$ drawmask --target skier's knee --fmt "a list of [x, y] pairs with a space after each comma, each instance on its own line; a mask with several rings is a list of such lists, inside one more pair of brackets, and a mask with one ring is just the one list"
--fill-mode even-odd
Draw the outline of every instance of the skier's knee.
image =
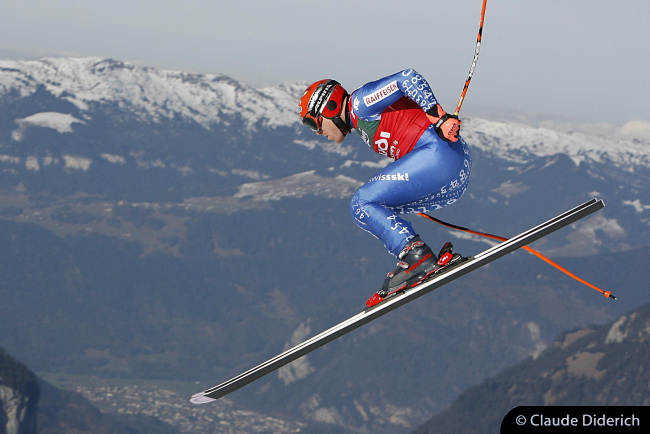
[[350, 203], [350, 210], [351, 214], [357, 225], [363, 228], [367, 225], [366, 218], [369, 216], [365, 210], [365, 206], [368, 202], [361, 199], [359, 193], [358, 189], [353, 196]]

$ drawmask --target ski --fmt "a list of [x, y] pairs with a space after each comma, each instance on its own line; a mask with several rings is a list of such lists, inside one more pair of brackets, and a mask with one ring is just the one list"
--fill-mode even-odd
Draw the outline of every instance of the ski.
[[417, 286], [388, 298], [373, 306], [365, 309], [361, 312], [317, 335], [293, 347], [259, 365], [240, 374], [225, 382], [192, 396], [190, 402], [197, 404], [207, 403], [221, 398], [301, 357], [367, 323], [411, 301], [493, 261], [549, 234], [581, 219], [603, 208], [605, 203], [599, 199], [593, 199], [476, 255], [472, 258], [453, 267]]

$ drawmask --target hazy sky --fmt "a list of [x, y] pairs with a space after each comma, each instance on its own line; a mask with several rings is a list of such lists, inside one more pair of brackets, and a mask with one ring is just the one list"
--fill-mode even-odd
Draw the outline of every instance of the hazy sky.
[[[254, 86], [298, 80], [313, 81], [323, 78], [337, 78], [350, 91], [366, 82], [411, 66], [426, 76], [443, 106], [453, 111], [466, 78], [474, 53], [482, 0], [256, 0], [100, 0], [4, 0], [0, 16], [0, 59], [32, 59], [44, 56], [101, 56], [148, 66], [203, 73], [224, 74]], [[650, 31], [650, 0], [488, 0], [482, 46], [477, 68], [461, 113], [496, 119], [514, 119], [564, 129], [586, 129], [595, 133], [620, 132], [650, 138]]]

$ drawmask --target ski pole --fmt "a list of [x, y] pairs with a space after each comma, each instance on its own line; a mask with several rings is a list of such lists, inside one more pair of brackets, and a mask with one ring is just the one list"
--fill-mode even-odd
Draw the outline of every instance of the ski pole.
[[475, 52], [468, 76], [463, 89], [461, 93], [460, 98], [456, 107], [455, 111], [455, 115], [458, 116], [466, 94], [470, 83], [473, 76], [479, 55], [481, 43], [484, 20], [486, 8], [487, 0], [483, 0], [480, 21], [477, 39]]
[[[480, 51], [487, 0], [483, 0], [482, 5], [479, 27], [474, 57], [464, 87], [462, 91], [454, 115], [458, 116], [476, 67]], [[609, 291], [605, 291], [588, 282], [572, 273], [542, 254], [527, 246], [522, 246], [523, 249], [534, 255], [566, 274], [576, 280], [600, 292], [607, 298], [618, 299]], [[473, 234], [501, 241], [506, 241], [506, 238], [473, 230], [450, 224], [423, 213], [417, 213], [421, 216], [438, 223], [451, 228]]]
[[[605, 291], [588, 282], [572, 273], [542, 254], [527, 246], [522, 246], [522, 249], [526, 250], [569, 276], [583, 284], [592, 288], [604, 295], [606, 298], [617, 299], [610, 291]], [[472, 234], [501, 241], [507, 241], [507, 238], [502, 237], [462, 227], [448, 223], [423, 213], [418, 213], [418, 215], [447, 227]]]

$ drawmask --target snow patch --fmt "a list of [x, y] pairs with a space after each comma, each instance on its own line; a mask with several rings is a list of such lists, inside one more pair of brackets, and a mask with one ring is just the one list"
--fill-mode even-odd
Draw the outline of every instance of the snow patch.
[[[309, 363], [307, 356], [304, 356], [279, 369], [278, 374], [279, 379], [286, 385], [305, 378], [315, 370]], [[308, 323], [301, 323], [294, 332], [290, 340], [285, 345], [285, 351], [303, 342], [311, 333], [311, 328]]]
[[145, 154], [142, 150], [137, 152], [131, 152], [130, 155], [135, 158], [137, 167], [146, 169], [155, 168], [166, 168], [167, 166], [164, 161], [160, 159], [156, 159], [150, 160], [147, 159]]
[[22, 158], [13, 156], [5, 155], [0, 155], [0, 162], [4, 162], [12, 164], [20, 164], [21, 160], [21, 159]]
[[605, 344], [618, 343], [622, 343], [627, 335], [627, 331], [621, 329], [628, 319], [626, 316], [622, 316], [617, 320], [613, 323], [606, 337], [604, 342]]
[[628, 342], [646, 342], [650, 337], [650, 321], [635, 312], [631, 314], [622, 316], [612, 324], [604, 341], [605, 344], [618, 344]]
[[547, 347], [541, 338], [541, 331], [539, 327], [536, 323], [532, 322], [526, 323], [526, 327], [530, 334], [530, 337], [534, 347], [532, 352], [532, 356], [535, 360]]
[[641, 199], [638, 199], [634, 200], [626, 200], [622, 201], [622, 204], [625, 205], [632, 206], [637, 213], [641, 213], [645, 210], [650, 209], [650, 205], [643, 205], [640, 200]]
[[69, 114], [54, 112], [41, 112], [27, 117], [15, 120], [15, 122], [20, 127], [11, 133], [13, 141], [22, 141], [28, 128], [37, 127], [53, 129], [60, 133], [69, 133], [73, 132], [72, 124], [77, 123], [85, 124], [85, 122]]
[[[570, 243], [558, 250], [553, 250], [547, 253], [551, 255], [555, 253], [562, 256], [575, 256], [580, 251], [579, 255], [594, 254], [598, 253], [598, 246], [609, 245], [609, 241], [616, 240], [622, 240], [626, 238], [627, 234], [624, 228], [620, 225], [616, 219], [609, 219], [601, 215], [596, 215], [588, 219], [571, 225], [574, 231], [565, 237]], [[608, 241], [604, 241], [603, 235]]]
[[609, 219], [601, 215], [597, 215], [588, 220], [578, 228], [578, 232], [586, 234], [593, 239], [596, 239], [596, 231], [601, 231], [612, 239], [626, 238], [626, 232], [620, 225], [616, 219]]
[[261, 201], [279, 200], [285, 197], [289, 197], [300, 198], [306, 195], [313, 195], [331, 198], [340, 198], [350, 196], [362, 183], [347, 176], [339, 175], [333, 178], [318, 175], [313, 170], [296, 174], [276, 180], [252, 183], [248, 183], [241, 185], [234, 197], [241, 198], [249, 196]]
[[103, 153], [99, 155], [107, 161], [114, 164], [124, 164], [126, 163], [126, 159], [124, 157], [117, 155], [105, 153]]
[[26, 169], [34, 171], [38, 171], [40, 170], [40, 166], [37, 157], [36, 157], [31, 156], [26, 158], [25, 165]]
[[87, 171], [90, 167], [92, 163], [92, 160], [88, 158], [79, 157], [68, 155], [63, 155], [65, 165], [65, 169], [69, 169]]
[[300, 405], [301, 410], [305, 416], [317, 422], [333, 425], [343, 425], [344, 421], [336, 409], [332, 407], [320, 407], [321, 401], [321, 396], [317, 393], [306, 400]]
[[268, 176], [262, 174], [258, 171], [241, 169], [232, 169], [231, 172], [233, 175], [237, 175], [246, 177], [250, 179], [257, 180], [268, 179]]
[[521, 182], [512, 182], [511, 180], [507, 180], [501, 184], [498, 188], [491, 190], [492, 191], [500, 194], [504, 196], [508, 199], [512, 196], [522, 193], [530, 188]]

